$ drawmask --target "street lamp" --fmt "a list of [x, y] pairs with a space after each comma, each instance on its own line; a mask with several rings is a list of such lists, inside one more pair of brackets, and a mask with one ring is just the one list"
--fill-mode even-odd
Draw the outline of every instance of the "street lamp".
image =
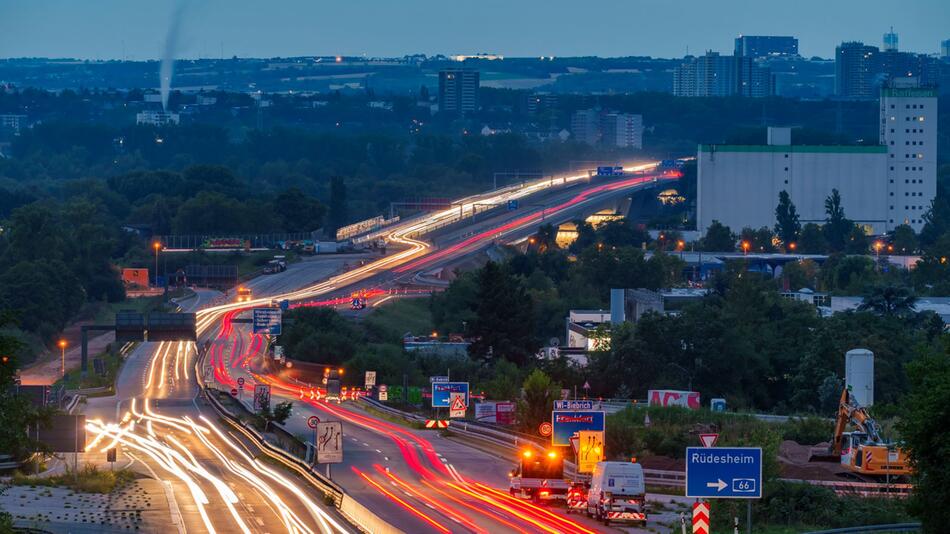
[[62, 363], [61, 368], [61, 372], [63, 379], [65, 376], [65, 350], [67, 343], [65, 339], [60, 339], [58, 345], [61, 349], [61, 359]]
[[748, 241], [742, 241], [741, 245], [744, 255], [747, 255], [751, 245]]
[[155, 267], [154, 284], [157, 288], [158, 284], [158, 267], [159, 253], [163, 245], [158, 241], [154, 241], [152, 245], [155, 252]]
[[794, 252], [796, 250], [797, 246], [795, 242], [790, 242], [788, 246], [788, 249], [792, 252]]

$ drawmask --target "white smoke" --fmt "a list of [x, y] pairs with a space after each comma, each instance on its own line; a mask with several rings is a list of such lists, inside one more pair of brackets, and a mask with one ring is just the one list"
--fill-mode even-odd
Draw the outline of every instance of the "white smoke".
[[184, 14], [185, 6], [185, 1], [179, 2], [172, 13], [170, 22], [166, 36], [165, 44], [160, 69], [160, 88], [163, 110], [167, 111], [172, 79], [174, 74], [174, 64], [179, 45], [179, 39], [180, 29]]

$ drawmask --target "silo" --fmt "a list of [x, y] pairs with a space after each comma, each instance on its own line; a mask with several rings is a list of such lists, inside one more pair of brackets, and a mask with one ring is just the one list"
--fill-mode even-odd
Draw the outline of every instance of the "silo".
[[854, 349], [846, 352], [846, 387], [850, 388], [852, 394], [859, 405], [867, 407], [873, 405], [874, 397], [874, 353], [866, 349]]

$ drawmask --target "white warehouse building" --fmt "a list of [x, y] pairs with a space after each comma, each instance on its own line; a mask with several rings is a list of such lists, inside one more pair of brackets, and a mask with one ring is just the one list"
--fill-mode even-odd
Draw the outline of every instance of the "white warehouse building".
[[772, 227], [775, 223], [775, 210], [781, 190], [787, 191], [799, 214], [802, 224], [825, 222], [824, 202], [834, 188], [839, 191], [846, 216], [874, 234], [884, 234], [905, 223], [919, 232], [924, 224], [923, 218], [936, 194], [936, 126], [937, 106], [936, 89], [891, 87], [882, 89], [880, 109], [880, 144], [871, 146], [822, 146], [792, 145], [790, 128], [769, 128], [767, 145], [700, 145], [698, 150], [697, 207], [697, 229], [703, 234], [715, 219], [737, 232], [744, 227]]

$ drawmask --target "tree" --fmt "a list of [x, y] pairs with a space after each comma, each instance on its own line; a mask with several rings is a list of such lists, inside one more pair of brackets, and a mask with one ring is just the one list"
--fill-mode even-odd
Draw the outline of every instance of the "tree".
[[308, 196], [297, 188], [291, 188], [278, 195], [274, 200], [274, 210], [281, 215], [283, 222], [283, 229], [288, 232], [310, 232], [320, 228], [327, 208], [316, 199]]
[[916, 253], [918, 246], [917, 236], [912, 227], [906, 224], [901, 224], [892, 231], [890, 238], [890, 244], [893, 249], [893, 254], [903, 255], [907, 255]]
[[823, 232], [831, 251], [840, 252], [844, 251], [853, 227], [853, 222], [846, 218], [840, 195], [837, 189], [833, 189], [832, 194], [827, 197], [825, 201], [826, 222], [823, 227]]
[[905, 287], [885, 286], [875, 286], [867, 293], [858, 308], [861, 311], [871, 311], [879, 315], [894, 316], [905, 316], [913, 312], [916, 299], [911, 290]]
[[788, 250], [790, 245], [798, 241], [801, 230], [801, 226], [795, 205], [791, 201], [788, 192], [783, 190], [779, 195], [779, 202], [775, 210], [776, 216], [775, 233]]
[[469, 353], [472, 357], [489, 360], [499, 356], [519, 365], [524, 365], [532, 358], [539, 346], [530, 331], [526, 331], [526, 326], [534, 324], [531, 300], [522, 284], [496, 263], [489, 261], [478, 273], [478, 289], [476, 301], [476, 316], [471, 327], [471, 334], [475, 339], [469, 347]]
[[348, 220], [347, 205], [347, 188], [342, 176], [337, 175], [331, 178], [329, 201], [329, 218], [327, 228], [328, 234], [333, 235], [340, 228], [346, 225]]
[[707, 229], [706, 234], [701, 241], [701, 250], [711, 252], [731, 252], [735, 250], [735, 243], [736, 239], [729, 227], [721, 224], [718, 220], [714, 220]]
[[740, 243], [748, 243], [750, 252], [774, 252], [774, 246], [772, 241], [774, 236], [771, 230], [764, 226], [758, 229], [754, 229], [746, 227], [742, 229], [740, 237]]
[[867, 234], [862, 228], [857, 225], [852, 225], [848, 235], [848, 239], [845, 246], [845, 252], [849, 254], [867, 254], [870, 247], [870, 240]]
[[822, 254], [828, 251], [827, 241], [820, 226], [813, 223], [808, 223], [803, 227], [799, 243], [797, 248], [799, 252], [806, 254]]
[[553, 401], [560, 398], [561, 386], [553, 382], [549, 376], [539, 369], [534, 369], [523, 382], [523, 395], [517, 405], [519, 423], [523, 431], [534, 432], [543, 421], [550, 421]]
[[[47, 421], [50, 411], [34, 408], [28, 398], [16, 394], [16, 378], [20, 356], [26, 352], [26, 347], [12, 336], [0, 333], [0, 450], [18, 459], [22, 459], [39, 448], [39, 444], [30, 438], [25, 429]], [[14, 315], [8, 311], [0, 311], [0, 328], [14, 324]]]
[[946, 505], [950, 500], [950, 472], [947, 468], [948, 443], [950, 443], [950, 427], [946, 423], [950, 418], [950, 342], [950, 338], [944, 335], [942, 355], [937, 349], [923, 354], [907, 366], [911, 390], [904, 400], [898, 425], [898, 429], [907, 446], [911, 462], [914, 468], [916, 485], [910, 501], [912, 513], [920, 518], [925, 532], [943, 532], [950, 523], [950, 508]]
[[557, 250], [557, 244], [556, 239], [557, 235], [557, 231], [552, 224], [547, 224], [539, 227], [537, 234], [534, 237], [535, 241], [533, 244], [538, 252], [543, 253], [549, 250]]

